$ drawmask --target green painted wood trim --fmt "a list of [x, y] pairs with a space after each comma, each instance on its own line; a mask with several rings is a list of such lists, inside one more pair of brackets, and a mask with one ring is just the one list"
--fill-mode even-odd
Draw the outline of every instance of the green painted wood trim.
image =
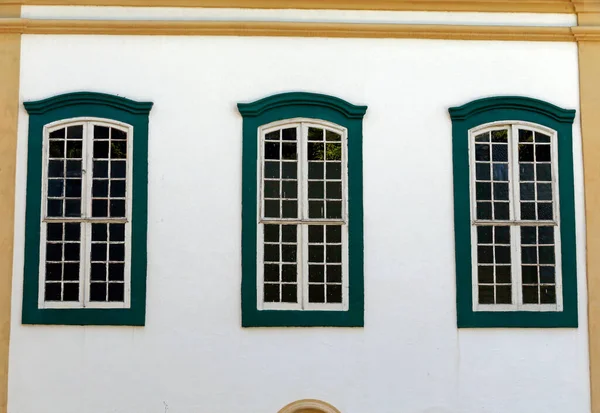
[[[242, 216], [242, 274], [241, 297], [242, 327], [307, 327], [324, 326], [347, 327], [362, 327], [364, 323], [363, 207], [362, 138], [362, 119], [366, 111], [367, 106], [356, 106], [337, 98], [319, 94], [295, 92], [270, 96], [252, 103], [238, 103], [238, 108], [243, 117]], [[348, 132], [348, 207], [349, 223], [348, 227], [349, 257], [349, 306], [347, 311], [257, 310], [257, 207], [259, 195], [257, 181], [258, 155], [258, 127], [269, 123], [290, 118], [304, 118], [325, 120], [346, 128]]]
[[[124, 325], [141, 326], [145, 325], [147, 251], [148, 147], [148, 115], [153, 103], [147, 102], [135, 102], [121, 97], [91, 92], [78, 92], [65, 94], [34, 102], [25, 102], [24, 105], [29, 114], [26, 208], [24, 282], [22, 324], [102, 325]], [[92, 117], [119, 121], [133, 126], [134, 136], [132, 198], [131, 293], [131, 306], [127, 309], [99, 309], [95, 308], [67, 309], [38, 309], [38, 300], [40, 233], [41, 212], [43, 127], [51, 122], [78, 117]]]
[[[455, 243], [456, 275], [457, 325], [462, 328], [476, 327], [578, 327], [576, 246], [572, 134], [572, 127], [575, 111], [560, 108], [549, 103], [526, 97], [508, 96], [480, 99], [448, 110], [452, 121]], [[558, 151], [559, 173], [558, 180], [560, 205], [563, 293], [563, 312], [533, 312], [525, 311], [499, 312], [473, 311], [472, 306], [471, 225], [470, 211], [468, 131], [476, 126], [497, 121], [523, 121], [535, 123], [556, 130], [558, 138]]]

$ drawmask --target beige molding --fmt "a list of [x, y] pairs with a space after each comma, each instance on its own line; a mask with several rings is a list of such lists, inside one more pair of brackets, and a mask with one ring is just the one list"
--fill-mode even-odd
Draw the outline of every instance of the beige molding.
[[292, 9], [330, 9], [353, 10], [386, 10], [409, 11], [445, 11], [468, 12], [517, 12], [540, 13], [574, 13], [574, 6], [571, 0], [20, 0], [0, 0], [1, 3], [32, 5], [122, 6], [143, 7], [202, 7], [225, 8]]
[[291, 403], [282, 408], [278, 413], [340, 413], [340, 411], [333, 406], [325, 402], [319, 400], [313, 399], [303, 399]]
[[548, 41], [559, 41], [564, 42], [575, 41], [570, 27], [495, 26], [432, 25], [329, 23], [279, 22], [208, 21], [155, 21], [91, 20], [49, 20], [27, 19], [0, 19], [0, 33], [49, 34], [129, 35], [194, 35], [217, 36], [263, 36], [308, 37], [361, 38], [406, 38], [429, 39], [468, 40]]

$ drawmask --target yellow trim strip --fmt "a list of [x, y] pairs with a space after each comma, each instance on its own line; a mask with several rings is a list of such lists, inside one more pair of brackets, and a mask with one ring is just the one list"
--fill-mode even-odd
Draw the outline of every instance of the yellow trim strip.
[[42, 5], [97, 6], [150, 7], [197, 7], [232, 8], [287, 9], [323, 9], [421, 11], [489, 12], [517, 12], [540, 13], [575, 13], [573, 2], [569, 0], [24, 0], [20, 1], [3, 0], [10, 3], [19, 3], [25, 5]]
[[103, 20], [62, 20], [10, 19], [0, 19], [0, 33], [49, 34], [127, 35], [194, 35], [217, 36], [265, 36], [310, 37], [363, 38], [408, 38], [431, 39], [469, 40], [549, 41], [567, 42], [576, 40], [570, 27], [494, 26], [437, 25], [331, 23], [275, 22], [205, 21], [143, 21]]

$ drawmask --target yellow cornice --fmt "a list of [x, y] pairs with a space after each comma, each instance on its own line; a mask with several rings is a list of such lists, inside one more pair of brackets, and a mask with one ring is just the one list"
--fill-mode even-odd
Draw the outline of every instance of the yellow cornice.
[[355, 10], [442, 11], [471, 12], [518, 12], [541, 13], [574, 13], [575, 9], [572, 0], [19, 0], [0, 0], [0, 3], [30, 5], [118, 6], [149, 7], [201, 7], [280, 9], [332, 9]]
[[331, 23], [278, 22], [202, 21], [144, 21], [102, 20], [61, 20], [13, 19], [0, 19], [0, 33], [47, 34], [131, 35], [189, 35], [310, 37], [363, 38], [408, 38], [431, 39], [468, 40], [550, 41], [575, 41], [570, 27], [492, 26], [379, 24]]

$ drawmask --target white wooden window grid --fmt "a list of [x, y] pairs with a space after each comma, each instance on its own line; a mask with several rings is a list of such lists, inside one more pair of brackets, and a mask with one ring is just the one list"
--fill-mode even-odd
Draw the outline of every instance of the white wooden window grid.
[[[80, 117], [49, 123], [43, 127], [43, 160], [41, 204], [39, 282], [38, 291], [38, 308], [54, 308], [58, 309], [81, 308], [130, 308], [131, 276], [131, 229], [133, 161], [133, 126], [112, 120], [88, 117]], [[47, 217], [47, 210], [49, 147], [49, 136], [52, 131], [79, 125], [83, 126], [82, 145], [82, 177], [81, 200], [81, 217]], [[97, 217], [92, 217], [92, 198], [94, 126], [101, 126], [118, 129], [127, 134], [126, 175], [126, 187], [125, 218]], [[79, 279], [79, 301], [45, 301], [46, 273], [45, 269], [47, 236], [45, 223], [67, 223], [81, 223]], [[90, 301], [92, 227], [93, 223], [125, 223], [125, 239], [124, 302], [106, 302]]]
[[[259, 191], [257, 199], [258, 224], [257, 239], [257, 309], [262, 310], [310, 310], [343, 311], [348, 310], [348, 207], [347, 130], [339, 125], [317, 119], [296, 118], [275, 122], [261, 126], [258, 131], [258, 158], [257, 176]], [[322, 219], [308, 218], [308, 162], [307, 155], [308, 127], [323, 129], [324, 133], [328, 130], [341, 135], [342, 153], [342, 217], [338, 219]], [[265, 218], [263, 205], [264, 195], [264, 172], [265, 158], [264, 149], [265, 137], [268, 133], [288, 128], [296, 128], [297, 146], [298, 218]], [[342, 303], [309, 303], [308, 298], [308, 225], [341, 225], [342, 257]], [[273, 302], [264, 302], [264, 224], [297, 225], [297, 286], [297, 303]]]
[[[535, 312], [562, 311], [563, 306], [562, 297], [562, 284], [560, 232], [560, 214], [558, 190], [558, 165], [557, 132], [553, 130], [534, 123], [519, 121], [504, 121], [484, 124], [469, 130], [469, 150], [470, 192], [471, 196], [470, 209], [471, 216], [472, 296], [473, 311], [495, 311], [499, 312], [516, 311], [530, 311]], [[477, 220], [476, 186], [475, 149], [475, 136], [505, 128], [508, 132], [509, 196], [509, 220]], [[542, 133], [550, 136], [551, 155], [553, 220], [521, 220], [520, 201], [520, 183], [518, 146], [519, 142], [518, 129]], [[523, 304], [522, 291], [521, 250], [521, 239], [520, 228], [526, 226], [554, 226], [556, 304]], [[483, 225], [510, 226], [511, 257], [511, 282], [512, 304], [479, 304], [477, 243], [477, 227]]]

